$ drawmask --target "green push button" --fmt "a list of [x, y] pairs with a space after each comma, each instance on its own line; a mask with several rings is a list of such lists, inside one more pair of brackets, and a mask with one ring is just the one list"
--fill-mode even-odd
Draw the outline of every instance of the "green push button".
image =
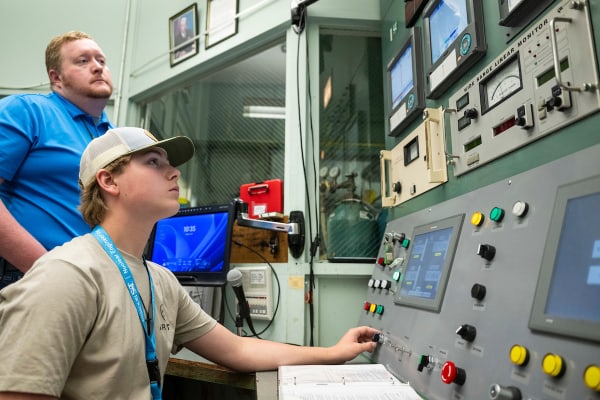
[[503, 209], [498, 207], [493, 207], [490, 213], [490, 219], [493, 221], [497, 222], [501, 222], [503, 218], [505, 213]]

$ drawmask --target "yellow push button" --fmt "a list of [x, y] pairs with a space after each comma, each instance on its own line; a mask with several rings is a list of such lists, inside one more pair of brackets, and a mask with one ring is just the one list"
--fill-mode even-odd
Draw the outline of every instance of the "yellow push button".
[[472, 215], [470, 220], [471, 224], [477, 227], [481, 226], [484, 220], [484, 216], [483, 213], [479, 212], [474, 212]]
[[368, 310], [372, 313], [376, 313], [375, 312], [377, 308], [377, 304], [374, 304], [374, 303], [370, 305], [370, 310]]
[[600, 367], [596, 365], [589, 365], [584, 372], [584, 381], [586, 386], [591, 389], [595, 391], [600, 392]]
[[565, 365], [563, 360], [561, 356], [551, 353], [549, 353], [544, 356], [542, 363], [542, 371], [552, 377], [560, 377], [564, 373], [565, 369]]
[[514, 364], [520, 366], [525, 366], [529, 359], [529, 354], [527, 348], [521, 345], [515, 344], [510, 351], [510, 361]]

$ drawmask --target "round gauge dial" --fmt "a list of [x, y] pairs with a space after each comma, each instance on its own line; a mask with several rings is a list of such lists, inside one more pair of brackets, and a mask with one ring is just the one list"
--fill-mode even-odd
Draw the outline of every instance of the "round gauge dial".
[[518, 57], [514, 57], [511, 61], [507, 63], [490, 78], [484, 83], [484, 91], [486, 98], [486, 111], [493, 107], [504, 100], [517, 91], [522, 88], [522, 80], [519, 66]]
[[329, 170], [327, 166], [324, 166], [320, 168], [319, 173], [320, 178], [326, 178], [329, 171]]
[[336, 166], [332, 167], [331, 167], [329, 171], [329, 176], [332, 178], [337, 178], [340, 174], [340, 168]]

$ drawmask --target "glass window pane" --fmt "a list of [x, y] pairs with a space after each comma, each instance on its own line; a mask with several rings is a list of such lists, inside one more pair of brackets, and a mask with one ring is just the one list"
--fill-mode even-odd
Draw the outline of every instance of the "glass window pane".
[[270, 179], [283, 178], [284, 173], [285, 47], [280, 43], [208, 76], [193, 79], [145, 104], [149, 130], [161, 138], [182, 135], [192, 138], [196, 147], [196, 153], [193, 159], [181, 167], [182, 175], [182, 200], [191, 206], [226, 203], [239, 195], [240, 185]]
[[385, 225], [385, 217], [382, 212], [381, 203], [379, 152], [385, 148], [381, 43], [379, 38], [331, 33], [322, 31], [320, 35], [320, 171], [320, 215], [322, 238], [320, 249], [320, 258], [336, 262], [345, 261], [352, 262], [359, 261], [372, 262], [376, 258]]

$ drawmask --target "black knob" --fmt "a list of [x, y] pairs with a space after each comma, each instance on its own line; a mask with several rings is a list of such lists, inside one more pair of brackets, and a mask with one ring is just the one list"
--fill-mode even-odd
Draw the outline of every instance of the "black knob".
[[464, 116], [470, 119], [474, 119], [477, 118], [478, 114], [478, 112], [476, 108], [469, 108], [471, 109], [466, 109], [464, 112]]
[[561, 97], [552, 97], [548, 102], [549, 106], [552, 108], [557, 108], [561, 106], [562, 105], [562, 101]]
[[393, 193], [394, 192], [400, 194], [401, 192], [401, 183], [399, 182], [394, 182], [392, 186]]
[[467, 324], [462, 324], [456, 331], [457, 334], [463, 339], [469, 342], [475, 341], [474, 340], [476, 336], [476, 329], [474, 326]]
[[471, 291], [471, 296], [477, 300], [481, 301], [482, 300], [483, 300], [486, 294], [486, 287], [483, 285], [476, 283], [472, 286]]
[[419, 372], [422, 372], [424, 368], [428, 366], [430, 362], [430, 356], [426, 355], [421, 355], [418, 366], [417, 368]]
[[491, 245], [487, 244], [479, 244], [477, 251], [477, 255], [478, 255], [487, 260], [490, 261], [494, 258], [496, 251], [495, 247]]

